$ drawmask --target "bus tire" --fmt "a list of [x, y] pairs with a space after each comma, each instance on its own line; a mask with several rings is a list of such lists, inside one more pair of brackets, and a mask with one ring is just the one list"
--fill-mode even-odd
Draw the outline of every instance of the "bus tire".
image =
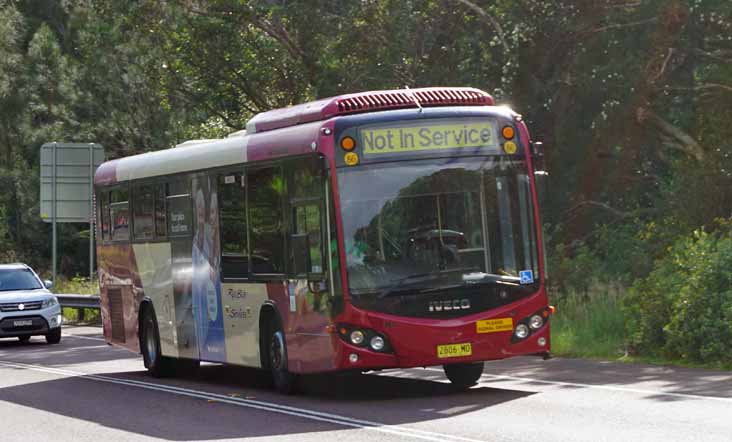
[[141, 324], [141, 336], [140, 341], [144, 364], [148, 371], [152, 376], [157, 378], [174, 376], [175, 372], [175, 359], [162, 356], [159, 334], [156, 317], [153, 308], [146, 305], [143, 309]]
[[455, 387], [462, 389], [466, 389], [476, 385], [478, 380], [483, 373], [484, 365], [483, 361], [476, 363], [454, 364], [443, 365], [443, 368], [447, 377]]
[[285, 337], [280, 322], [277, 317], [272, 317], [269, 323], [267, 337], [267, 364], [270, 370], [274, 389], [281, 394], [288, 395], [294, 393], [297, 380], [297, 376], [288, 371], [287, 362], [287, 353]]

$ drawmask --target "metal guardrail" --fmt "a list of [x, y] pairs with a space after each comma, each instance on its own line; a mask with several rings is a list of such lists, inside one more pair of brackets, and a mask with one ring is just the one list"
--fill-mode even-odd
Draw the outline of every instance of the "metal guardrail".
[[78, 311], [78, 321], [84, 321], [85, 313], [84, 314], [85, 309], [100, 309], [100, 297], [97, 295], [62, 294], [61, 294], [55, 294], [60, 304], [64, 308], [72, 308]]

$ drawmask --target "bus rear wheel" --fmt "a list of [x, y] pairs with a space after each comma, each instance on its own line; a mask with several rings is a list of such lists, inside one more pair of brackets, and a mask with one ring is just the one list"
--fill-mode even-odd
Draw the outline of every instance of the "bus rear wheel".
[[476, 385], [478, 380], [482, 374], [484, 367], [483, 361], [478, 363], [456, 364], [443, 365], [443, 367], [446, 375], [453, 385], [461, 389], [466, 389], [474, 385]]
[[294, 392], [297, 379], [296, 375], [288, 371], [286, 343], [284, 333], [278, 319], [274, 319], [270, 322], [268, 334], [267, 347], [268, 363], [271, 373], [273, 384], [276, 391], [282, 394], [288, 395]]
[[159, 334], [156, 317], [154, 311], [151, 307], [144, 308], [141, 326], [141, 350], [143, 357], [144, 364], [150, 374], [154, 377], [169, 377], [175, 375], [175, 366], [173, 358], [164, 357], [161, 352]]

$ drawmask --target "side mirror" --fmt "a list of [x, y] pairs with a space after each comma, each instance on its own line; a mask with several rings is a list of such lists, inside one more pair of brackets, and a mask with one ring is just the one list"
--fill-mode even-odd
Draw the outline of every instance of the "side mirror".
[[50, 280], [44, 280], [43, 283], [44, 287], [49, 290], [53, 287], [53, 282]]
[[531, 145], [531, 154], [534, 170], [539, 171], [543, 171], [546, 169], [545, 158], [545, 148], [542, 142], [538, 141], [532, 141], [530, 145]]
[[290, 238], [291, 242], [292, 257], [293, 273], [297, 275], [307, 275], [310, 271], [311, 266], [309, 248], [309, 239], [307, 234], [292, 234]]
[[546, 169], [545, 152], [545, 148], [542, 142], [532, 141], [531, 144], [531, 148], [532, 162], [534, 170], [534, 177], [536, 185], [539, 202], [541, 206], [544, 206], [546, 201], [549, 173]]

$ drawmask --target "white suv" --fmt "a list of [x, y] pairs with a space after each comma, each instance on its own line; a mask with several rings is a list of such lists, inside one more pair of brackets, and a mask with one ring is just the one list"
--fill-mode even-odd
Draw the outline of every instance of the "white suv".
[[0, 266], [0, 338], [11, 337], [16, 337], [22, 342], [27, 342], [33, 335], [44, 335], [48, 344], [58, 344], [61, 339], [61, 326], [62, 322], [61, 307], [57, 299], [48, 289], [51, 285], [50, 281], [42, 282], [33, 270], [25, 264], [6, 264]]

